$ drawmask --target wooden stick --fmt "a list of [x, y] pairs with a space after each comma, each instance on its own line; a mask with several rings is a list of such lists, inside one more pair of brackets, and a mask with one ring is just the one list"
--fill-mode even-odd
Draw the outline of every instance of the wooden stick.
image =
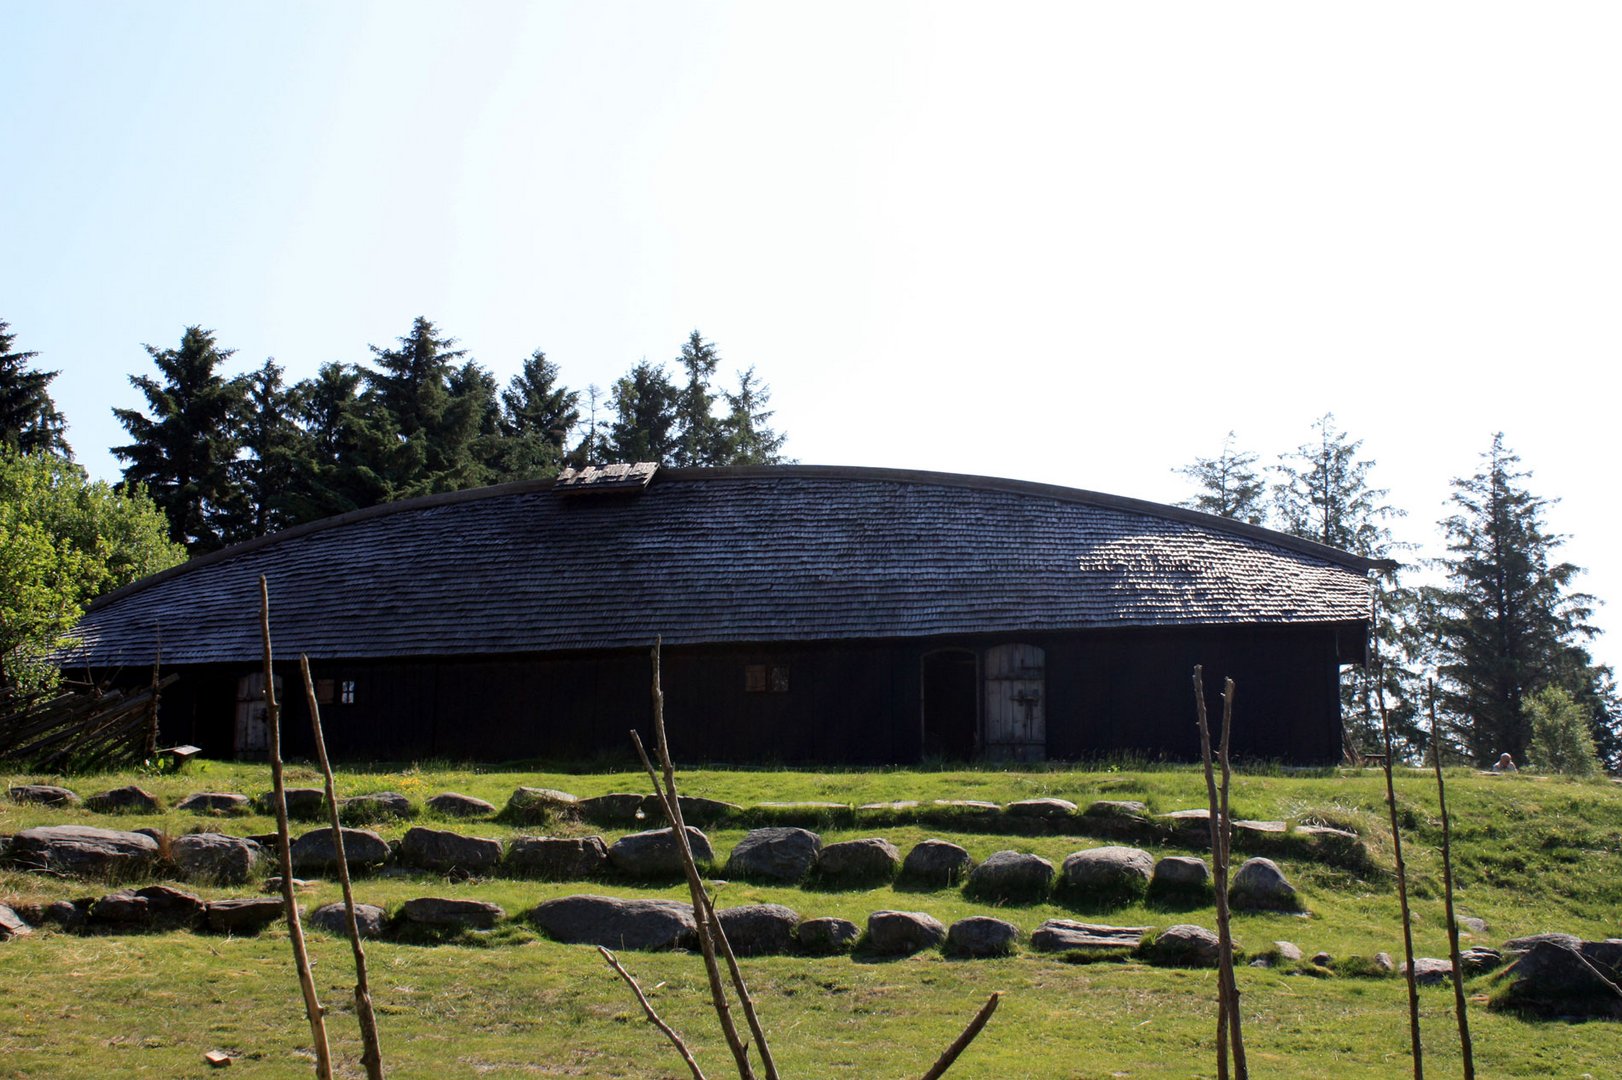
[[663, 1033], [680, 1055], [690, 1070], [694, 1080], [706, 1080], [704, 1073], [679, 1035], [658, 1015], [635, 979], [623, 967], [612, 952], [604, 947], [598, 946], [599, 952], [630, 988], [642, 1007], [648, 1020]]
[[[1229, 750], [1233, 708], [1236, 688], [1232, 678], [1225, 678], [1223, 701], [1223, 730], [1221, 738], [1220, 759], [1222, 778], [1220, 787], [1223, 882], [1221, 909], [1227, 911], [1226, 885], [1231, 861], [1232, 820], [1229, 805], [1231, 778]], [[1228, 973], [1228, 1005], [1227, 1014], [1231, 1029], [1232, 1050], [1236, 1077], [1240, 1080], [1248, 1080], [1248, 1065], [1241, 1024], [1240, 993], [1233, 964], [1231, 930], [1228, 928], [1228, 941], [1225, 951]], [[1226, 929], [1229, 916], [1225, 913], [1223, 918]]]
[[282, 891], [292, 948], [314, 1044], [317, 1077], [328, 1080], [333, 1076], [330, 1050], [325, 1029], [324, 1011], [319, 1003], [304, 940], [293, 884], [290, 841], [280, 741], [279, 710], [275, 694], [269, 617], [268, 582], [262, 574], [260, 578], [264, 686], [273, 788], [273, 798], [277, 819]]
[[992, 993], [986, 1002], [963, 1030], [922, 1077], [921, 1080], [936, 1080], [943, 1075], [977, 1036], [997, 1009], [1002, 995], [1001, 990]]
[[346, 917], [346, 924], [353, 953], [357, 979], [354, 991], [356, 1011], [364, 1049], [361, 1061], [369, 1080], [381, 1080], [384, 1076], [377, 1023], [370, 994], [366, 957], [359, 929], [336, 797], [334, 776], [326, 748], [317, 698], [307, 657], [301, 653], [300, 665], [318, 760], [323, 772], [326, 797]]
[[1409, 1003], [1409, 1021], [1414, 1080], [1423, 1080], [1422, 1048], [1420, 1033], [1419, 1003], [1415, 970], [1411, 914], [1407, 896], [1405, 866], [1393, 779], [1393, 743], [1388, 710], [1385, 705], [1383, 690], [1381, 686], [1380, 701], [1385, 757], [1383, 768], [1393, 843], [1399, 902], [1402, 920], [1406, 965], [1405, 969]]
[[1445, 797], [1445, 786], [1440, 758], [1439, 736], [1435, 705], [1435, 682], [1430, 680], [1427, 686], [1427, 700], [1432, 732], [1432, 759], [1437, 787], [1442, 827], [1442, 854], [1445, 907], [1456, 1015], [1460, 1041], [1464, 1080], [1474, 1080], [1473, 1050], [1467, 1015], [1467, 1000], [1464, 990], [1458, 926], [1454, 904], [1454, 887], [1450, 849], [1450, 820]]
[[[672, 828], [688, 883], [700, 945], [711, 989], [712, 1003], [729, 1048], [735, 1058], [740, 1080], [754, 1080], [754, 1073], [748, 1059], [748, 1045], [738, 1034], [717, 962], [714, 938], [720, 927], [710, 918], [706, 894], [692, 854], [680, 805], [664, 722], [661, 664], [662, 639], [656, 639], [652, 649], [652, 684], [653, 714], [656, 742], [664, 777], [663, 785], [654, 777], [655, 788]], [[652, 776], [652, 768], [640, 739], [633, 730], [633, 741]], [[769, 1060], [769, 1050], [761, 1046], [763, 1060]]]
[[1231, 1026], [1228, 1019], [1231, 963], [1231, 942], [1228, 936], [1226, 866], [1223, 857], [1221, 818], [1221, 805], [1213, 768], [1213, 756], [1203, 684], [1203, 665], [1196, 665], [1193, 674], [1197, 724], [1200, 736], [1204, 774], [1208, 797], [1208, 831], [1212, 855], [1219, 942], [1218, 1022], [1216, 1052], [1218, 1080], [1229, 1080], [1228, 1054]]

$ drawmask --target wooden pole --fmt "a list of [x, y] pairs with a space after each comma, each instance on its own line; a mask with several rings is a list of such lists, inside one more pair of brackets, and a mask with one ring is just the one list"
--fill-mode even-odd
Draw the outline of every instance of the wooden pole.
[[1393, 743], [1388, 710], [1385, 706], [1382, 686], [1380, 707], [1385, 755], [1383, 768], [1393, 841], [1395, 866], [1402, 923], [1406, 964], [1405, 970], [1409, 1003], [1409, 1021], [1414, 1080], [1423, 1080], [1422, 1050], [1420, 1028], [1419, 1001], [1417, 991], [1411, 913], [1407, 896], [1405, 863], [1402, 849], [1400, 825], [1394, 789], [1393, 770]]
[[319, 1003], [304, 940], [293, 883], [289, 831], [280, 743], [279, 709], [275, 695], [267, 580], [262, 574], [260, 578], [264, 686], [274, 801], [278, 831], [282, 891], [292, 948], [314, 1045], [316, 1076], [322, 1080], [331, 1080], [333, 1074], [330, 1050], [325, 1029], [324, 1010]]
[[1232, 949], [1227, 890], [1227, 871], [1223, 819], [1225, 815], [1224, 801], [1218, 789], [1213, 762], [1213, 752], [1204, 693], [1202, 665], [1195, 665], [1193, 676], [1196, 704], [1196, 717], [1200, 736], [1209, 811], [1209, 833], [1212, 856], [1219, 943], [1219, 986], [1217, 1048], [1217, 1074], [1220, 1080], [1229, 1078], [1229, 1043], [1235, 1027], [1231, 1014], [1237, 1010], [1237, 996], [1232, 963]]
[[1473, 1050], [1467, 1015], [1467, 1000], [1464, 989], [1458, 927], [1454, 903], [1454, 884], [1451, 866], [1450, 839], [1450, 820], [1445, 797], [1445, 785], [1440, 758], [1439, 734], [1435, 704], [1435, 682], [1431, 679], [1427, 685], [1427, 703], [1431, 726], [1432, 760], [1437, 787], [1442, 827], [1442, 851], [1445, 909], [1449, 941], [1452, 980], [1454, 989], [1456, 1017], [1459, 1033], [1464, 1080], [1474, 1080]]
[[[1222, 858], [1223, 873], [1222, 910], [1227, 911], [1226, 885], [1230, 866], [1232, 822], [1229, 806], [1231, 779], [1229, 750], [1233, 708], [1236, 688], [1232, 678], [1225, 678], [1223, 701], [1224, 705], [1220, 757], [1222, 777], [1220, 789]], [[1228, 970], [1228, 1018], [1230, 1025], [1235, 1074], [1238, 1080], [1248, 1080], [1248, 1065], [1241, 1024], [1240, 996], [1233, 964], [1231, 927], [1228, 932], [1228, 943], [1225, 950]], [[1228, 923], [1228, 916], [1224, 914], [1224, 924]]]
[[346, 916], [346, 924], [356, 968], [355, 1004], [364, 1049], [361, 1061], [369, 1080], [381, 1080], [384, 1076], [377, 1023], [369, 988], [367, 961], [358, 925], [335, 789], [335, 780], [325, 745], [319, 707], [307, 657], [301, 653], [300, 665], [318, 760], [323, 772], [326, 798]]

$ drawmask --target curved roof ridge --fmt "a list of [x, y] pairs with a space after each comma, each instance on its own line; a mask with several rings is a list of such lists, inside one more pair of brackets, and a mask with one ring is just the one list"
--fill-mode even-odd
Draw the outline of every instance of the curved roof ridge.
[[[1182, 507], [1084, 489], [994, 476], [889, 467], [785, 464], [714, 467], [661, 467], [652, 479], [652, 487], [671, 481], [727, 481], [780, 478], [837, 479], [950, 487], [1041, 497], [1150, 516], [1260, 541], [1362, 573], [1395, 565], [1388, 560], [1372, 559], [1263, 527]], [[86, 609], [92, 611], [186, 573], [302, 537], [396, 514], [553, 489], [554, 478], [516, 481], [383, 503], [308, 522], [200, 555], [96, 598]]]

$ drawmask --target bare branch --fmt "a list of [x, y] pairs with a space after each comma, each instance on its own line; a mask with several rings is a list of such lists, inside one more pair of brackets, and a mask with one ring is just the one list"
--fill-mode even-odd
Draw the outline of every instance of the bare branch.
[[648, 1000], [635, 978], [628, 973], [612, 952], [605, 947], [598, 946], [599, 951], [607, 962], [631, 989], [643, 1009], [648, 1020], [662, 1032], [680, 1055], [690, 1070], [694, 1080], [706, 1080], [705, 1075], [678, 1033], [661, 1018]]
[[986, 1002], [957, 1037], [923, 1076], [920, 1080], [936, 1080], [944, 1074], [978, 1035], [985, 1026], [1000, 1004], [1001, 990], [992, 993]]

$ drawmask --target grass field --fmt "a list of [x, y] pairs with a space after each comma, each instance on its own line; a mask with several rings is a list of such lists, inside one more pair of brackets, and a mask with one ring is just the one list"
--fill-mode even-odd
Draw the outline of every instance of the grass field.
[[[781, 957], [744, 961], [785, 1076], [917, 1076], [993, 989], [1007, 992], [1000, 1012], [951, 1074], [957, 1077], [1192, 1077], [1213, 1075], [1214, 972], [1161, 970], [1133, 962], [1078, 964], [1030, 953], [1000, 961], [951, 961], [935, 953], [894, 961]], [[284, 930], [252, 938], [172, 934], [84, 937], [45, 931], [0, 946], [8, 991], [0, 1001], [0, 1077], [211, 1076], [201, 1056], [214, 1048], [239, 1054], [230, 1076], [308, 1076], [308, 1039]], [[540, 900], [580, 892], [683, 896], [681, 887], [487, 880], [452, 884], [429, 875], [389, 875], [359, 880], [357, 898], [390, 907], [420, 895], [469, 895], [503, 904], [511, 920], [492, 933], [434, 947], [372, 942], [373, 985], [390, 1074], [403, 1077], [518, 1076], [661, 1077], [686, 1073], [594, 950], [546, 942], [522, 918]], [[1476, 944], [1554, 929], [1593, 938], [1622, 935], [1622, 785], [1487, 775], [1449, 773], [1460, 911], [1488, 922]], [[1366, 838], [1375, 866], [1355, 871], [1300, 859], [1281, 859], [1310, 914], [1237, 916], [1234, 936], [1252, 954], [1282, 939], [1341, 958], [1402, 951], [1380, 776], [1375, 771], [1261, 772], [1237, 775], [1232, 803], [1237, 816], [1350, 826]], [[1382, 1079], [1407, 1072], [1403, 980], [1245, 968], [1239, 973], [1255, 1075]], [[1203, 805], [1203, 777], [1194, 769], [762, 771], [685, 768], [682, 791], [750, 805], [763, 800], [859, 803], [907, 799], [1136, 799], [1161, 812]], [[1471, 1011], [1481, 1076], [1622, 1076], [1622, 1025], [1533, 1022], [1487, 1011], [1478, 1001]], [[636, 774], [416, 767], [345, 772], [339, 793], [397, 790], [419, 803], [442, 790], [460, 791], [501, 805], [518, 784], [561, 788], [582, 796], [647, 788]], [[719, 886], [719, 906], [764, 901], [859, 922], [881, 907], [928, 911], [944, 922], [992, 910], [951, 889], [827, 891], [728, 882]], [[621, 957], [716, 1078], [731, 1068], [706, 1005], [700, 960], [685, 954], [626, 953]], [[1445, 955], [1435, 790], [1428, 773], [1402, 772], [1398, 781], [1421, 955]], [[1014, 836], [905, 821], [866, 828], [831, 814], [825, 841], [882, 834], [904, 851], [926, 835], [956, 839], [978, 858], [1005, 848], [1033, 851], [1053, 861], [1101, 841], [1068, 835]], [[136, 782], [170, 805], [195, 790], [266, 791], [266, 768], [199, 761], [181, 775], [106, 775], [69, 781], [81, 794]], [[274, 830], [266, 816], [211, 821], [179, 812], [121, 817], [3, 804], [0, 832], [70, 821], [181, 833], [207, 827], [243, 834]], [[359, 1039], [348, 1007], [352, 976], [346, 943], [315, 932], [310, 936], [343, 1075], [358, 1076]], [[1141, 905], [1080, 913], [1055, 902], [996, 909], [1027, 932], [1052, 916], [1160, 927], [1183, 921], [1215, 926], [1212, 907], [1174, 912]], [[1458, 1075], [1450, 990], [1423, 991], [1427, 1064], [1434, 1076]], [[0, 900], [22, 903], [89, 895], [106, 887], [8, 870], [0, 873]], [[480, 836], [609, 831], [578, 824], [556, 829], [418, 819]], [[744, 829], [708, 829], [722, 860]], [[305, 894], [307, 909], [338, 897], [336, 885], [322, 882]], [[291, 768], [290, 783], [314, 783], [313, 770]], [[252, 894], [247, 888], [195, 890], [208, 896]], [[401, 835], [410, 823], [376, 825], [387, 838]]]

